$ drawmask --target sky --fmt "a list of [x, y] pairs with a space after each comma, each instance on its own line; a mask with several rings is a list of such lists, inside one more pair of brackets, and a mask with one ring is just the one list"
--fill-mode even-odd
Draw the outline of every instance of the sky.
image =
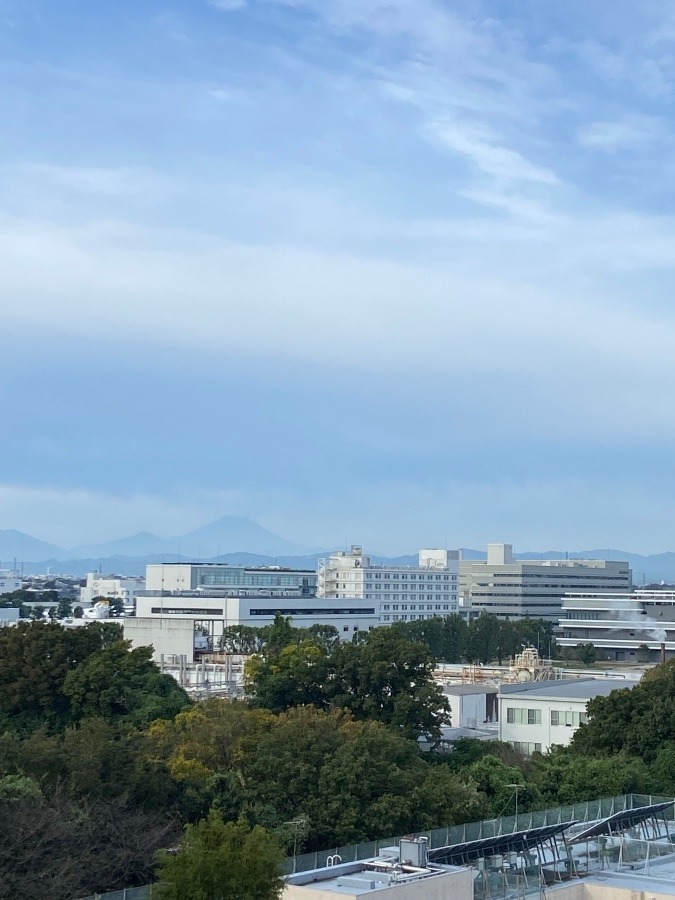
[[15, 528], [67, 547], [149, 530], [164, 536], [190, 530], [224, 514], [246, 515], [294, 542], [315, 548], [361, 543], [373, 552], [402, 553], [427, 545], [482, 548], [488, 541], [510, 541], [520, 550], [619, 548], [643, 553], [673, 549], [675, 402], [675, 6], [665, 0], [615, 0], [611, 3], [480, 0], [59, 0], [0, 0], [0, 528]]

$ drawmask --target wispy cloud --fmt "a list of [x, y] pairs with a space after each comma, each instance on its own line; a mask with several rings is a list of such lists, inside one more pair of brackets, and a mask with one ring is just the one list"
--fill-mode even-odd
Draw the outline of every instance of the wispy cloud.
[[221, 11], [236, 11], [244, 9], [247, 4], [247, 0], [208, 0], [209, 5]]
[[664, 122], [661, 118], [636, 114], [624, 116], [616, 121], [597, 121], [581, 127], [577, 132], [577, 140], [582, 146], [607, 152], [615, 152], [623, 150], [639, 150], [663, 137], [665, 132]]
[[500, 144], [498, 138], [481, 126], [472, 123], [446, 122], [434, 122], [430, 127], [433, 133], [445, 147], [466, 158], [481, 172], [498, 180], [507, 182], [514, 181], [534, 182], [547, 185], [557, 185], [558, 179], [552, 171], [529, 162], [522, 154], [515, 150]]

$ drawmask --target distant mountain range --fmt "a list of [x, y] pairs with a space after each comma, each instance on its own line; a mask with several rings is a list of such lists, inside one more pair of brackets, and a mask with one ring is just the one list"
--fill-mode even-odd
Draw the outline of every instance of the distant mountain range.
[[15, 560], [20, 564], [34, 563], [46, 561], [67, 562], [73, 560], [92, 559], [101, 560], [120, 556], [130, 558], [160, 558], [166, 555], [180, 556], [189, 559], [206, 559], [229, 553], [246, 551], [250, 553], [273, 557], [281, 555], [300, 555], [320, 552], [317, 547], [309, 548], [288, 541], [274, 534], [248, 518], [237, 516], [224, 516], [214, 522], [182, 535], [165, 538], [146, 532], [100, 544], [82, 545], [67, 549], [39, 540], [27, 534], [14, 530], [0, 530], [0, 560], [3, 567], [12, 566]]
[[[15, 564], [27, 574], [43, 573], [48, 571], [81, 576], [91, 571], [114, 572], [121, 575], [143, 574], [147, 563], [154, 562], [198, 561], [251, 565], [279, 565], [315, 569], [318, 558], [327, 554], [326, 550], [294, 544], [262, 527], [247, 517], [225, 516], [212, 523], [182, 535], [166, 538], [145, 532], [100, 544], [84, 545], [66, 549], [12, 529], [0, 530], [0, 568], [11, 568]], [[664, 581], [675, 583], [675, 552], [645, 555], [606, 548], [571, 552], [556, 551], [516, 553], [518, 559], [603, 559], [624, 560], [631, 566], [635, 585]], [[373, 560], [380, 563], [411, 565], [417, 561], [417, 553], [392, 558], [373, 554]], [[465, 559], [485, 559], [485, 552], [464, 548], [463, 553]]]

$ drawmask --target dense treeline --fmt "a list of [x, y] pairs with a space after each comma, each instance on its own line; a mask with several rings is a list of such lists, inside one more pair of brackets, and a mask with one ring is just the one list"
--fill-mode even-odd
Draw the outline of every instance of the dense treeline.
[[[42, 622], [0, 630], [0, 810], [7, 839], [0, 853], [0, 899], [64, 898], [152, 881], [158, 849], [174, 846], [184, 826], [193, 825], [184, 841], [198, 848], [220, 833], [232, 846], [247, 847], [251, 828], [266, 829], [270, 858], [297, 840], [298, 851], [335, 847], [347, 843], [512, 813], [517, 783], [521, 811], [629, 791], [667, 793], [675, 790], [675, 663], [653, 670], [639, 686], [590, 703], [590, 723], [580, 728], [571, 747], [527, 760], [497, 742], [460, 741], [451, 754], [421, 753], [415, 737], [435, 733], [448, 712], [431, 676], [435, 653], [458, 631], [457, 623], [422, 622], [375, 630], [350, 644], [339, 644], [332, 629], [297, 630], [281, 617], [262, 634], [240, 634], [237, 640], [255, 640], [257, 653], [247, 671], [248, 700], [192, 703], [171, 678], [160, 674], [147, 649], [131, 649], [114, 623], [95, 623], [72, 631]], [[164, 856], [162, 872], [176, 871], [176, 865]], [[519, 642], [532, 643], [532, 632], [520, 631]], [[521, 629], [542, 628], [526, 622]]]
[[[542, 656], [556, 655], [557, 650], [553, 630], [553, 623], [540, 619], [500, 620], [495, 615], [485, 614], [474, 619], [468, 624], [462, 616], [455, 614], [448, 616], [416, 621], [395, 623], [387, 628], [412, 641], [424, 642], [435, 661], [449, 663], [477, 662], [485, 664], [496, 660], [500, 665], [527, 646], [538, 647]], [[265, 652], [271, 643], [279, 640], [281, 624], [278, 619], [274, 625], [258, 628], [247, 626], [231, 626], [225, 630], [220, 642], [221, 647], [229, 652], [246, 654]], [[290, 629], [298, 636], [302, 633], [307, 639], [328, 649], [338, 642], [339, 636], [336, 629], [329, 625], [316, 625], [306, 630]], [[366, 637], [357, 635], [357, 641]]]

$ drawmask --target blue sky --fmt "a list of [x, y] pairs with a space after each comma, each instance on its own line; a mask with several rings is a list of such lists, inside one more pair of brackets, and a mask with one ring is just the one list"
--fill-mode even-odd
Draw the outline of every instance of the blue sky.
[[620, 547], [646, 552], [672, 549], [675, 352], [675, 155], [674, 151], [675, 8], [664, 0], [616, 0], [613, 4], [415, 0], [180, 0], [171, 2], [0, 0], [0, 271], [3, 431], [0, 443], [0, 527], [15, 527], [64, 545], [103, 540], [145, 529], [169, 536], [225, 514], [244, 514], [300, 544], [330, 546], [360, 541], [376, 551], [393, 553], [431, 544], [478, 547], [490, 540], [511, 540], [521, 549]]

